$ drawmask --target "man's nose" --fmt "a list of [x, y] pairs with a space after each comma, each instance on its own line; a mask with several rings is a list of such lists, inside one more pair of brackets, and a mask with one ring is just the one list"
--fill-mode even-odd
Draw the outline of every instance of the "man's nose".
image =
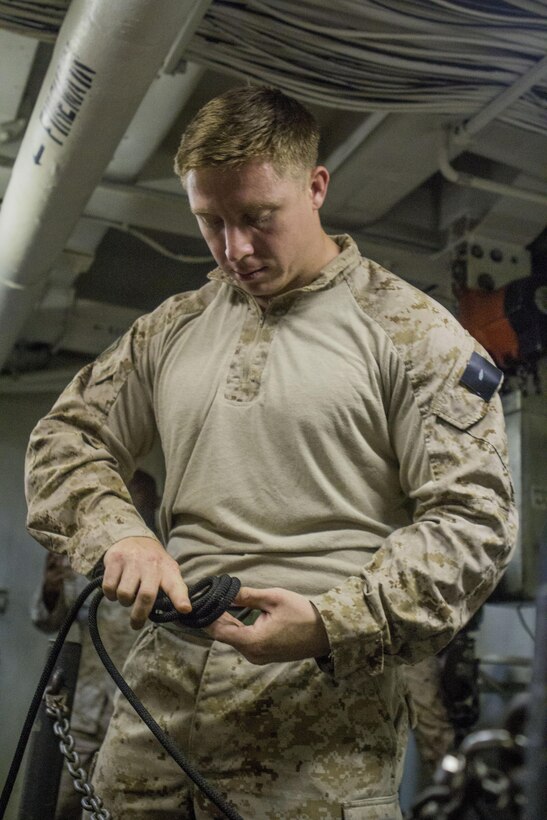
[[238, 262], [244, 258], [253, 254], [254, 250], [252, 243], [248, 234], [245, 230], [237, 227], [229, 227], [225, 226], [225, 254], [228, 261], [233, 264]]

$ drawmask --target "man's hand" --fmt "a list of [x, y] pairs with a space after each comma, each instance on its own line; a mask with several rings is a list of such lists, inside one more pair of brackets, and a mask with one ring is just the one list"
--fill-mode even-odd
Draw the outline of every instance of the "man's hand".
[[281, 588], [257, 589], [242, 587], [234, 602], [235, 606], [248, 607], [263, 611], [252, 626], [246, 626], [227, 612], [205, 630], [214, 639], [232, 646], [236, 649], [251, 663], [262, 665], [273, 662], [290, 661], [323, 656], [329, 654], [330, 648], [326, 631], [318, 612], [308, 599], [296, 593]]
[[134, 629], [140, 629], [144, 624], [152, 608], [160, 588], [168, 595], [176, 609], [183, 614], [192, 610], [186, 585], [181, 577], [179, 565], [167, 552], [158, 540], [147, 537], [127, 537], [113, 544], [106, 552], [103, 559], [105, 569], [102, 587], [105, 596], [112, 601], [118, 600], [124, 607], [132, 606], [131, 625]]

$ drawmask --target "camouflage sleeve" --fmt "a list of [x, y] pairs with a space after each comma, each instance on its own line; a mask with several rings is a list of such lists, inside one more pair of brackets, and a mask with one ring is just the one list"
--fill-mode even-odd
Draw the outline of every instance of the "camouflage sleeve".
[[[405, 663], [414, 663], [441, 650], [491, 593], [509, 560], [516, 541], [517, 519], [507, 454], [504, 420], [499, 395], [486, 401], [459, 382], [474, 348], [484, 357], [488, 355], [466, 334], [432, 330], [425, 349], [415, 351], [399, 370], [389, 409], [393, 445], [399, 461], [401, 487], [413, 505], [413, 522], [388, 536], [359, 576], [350, 577], [338, 587], [312, 599], [326, 626], [331, 646], [329, 671], [340, 678], [362, 667], [372, 674], [382, 673], [386, 656], [395, 656]], [[399, 350], [394, 358], [401, 359]]]
[[27, 453], [25, 487], [28, 506], [27, 526], [31, 535], [50, 550], [68, 555], [73, 569], [82, 574], [90, 572], [110, 545], [127, 536], [153, 536], [133, 506], [126, 484], [134, 471], [136, 460], [151, 449], [156, 431], [150, 390], [147, 384], [145, 338], [142, 319], [138, 321], [131, 330], [94, 362], [79, 372], [57, 401], [48, 415], [41, 420], [32, 432]]

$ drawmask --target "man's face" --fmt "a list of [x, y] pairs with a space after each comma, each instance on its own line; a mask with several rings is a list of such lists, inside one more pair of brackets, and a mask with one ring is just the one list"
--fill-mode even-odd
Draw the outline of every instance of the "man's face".
[[328, 183], [328, 171], [320, 166], [297, 177], [287, 174], [279, 175], [270, 162], [253, 160], [236, 168], [209, 167], [192, 170], [187, 176], [186, 187], [192, 212], [196, 215], [201, 232], [216, 262], [238, 287], [260, 300], [303, 286], [315, 278], [325, 263], [325, 235], [321, 229], [318, 212], [324, 200]]

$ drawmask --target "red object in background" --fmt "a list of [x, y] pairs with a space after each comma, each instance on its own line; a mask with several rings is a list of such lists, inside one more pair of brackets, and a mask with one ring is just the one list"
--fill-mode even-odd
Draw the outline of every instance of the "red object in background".
[[505, 312], [506, 296], [506, 287], [497, 290], [489, 291], [474, 289], [461, 289], [458, 294], [459, 307], [458, 318], [463, 327], [489, 352], [499, 367], [503, 368], [519, 360], [520, 356], [520, 350], [519, 339]]

